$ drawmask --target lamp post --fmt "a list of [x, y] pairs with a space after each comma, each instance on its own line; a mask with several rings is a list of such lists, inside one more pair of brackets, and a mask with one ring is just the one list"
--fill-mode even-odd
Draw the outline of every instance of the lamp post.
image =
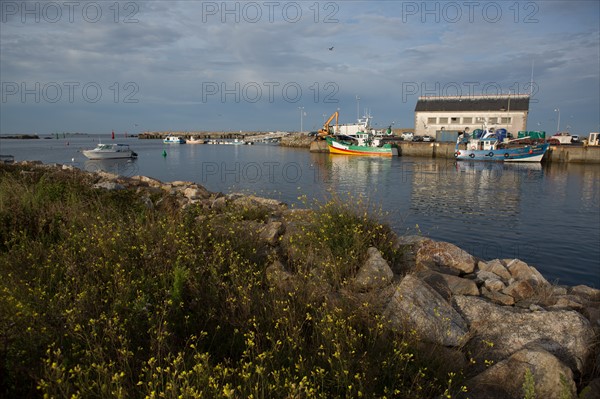
[[356, 96], [357, 104], [357, 121], [360, 118], [359, 105], [360, 98], [357, 94]]
[[507, 112], [506, 117], [507, 121], [507, 125], [506, 127], [507, 131], [509, 130], [510, 120], [510, 103], [511, 91], [509, 88], [508, 93], [508, 97]]
[[554, 111], [558, 113], [557, 122], [557, 132], [560, 132], [560, 109], [558, 108], [557, 107]]
[[300, 111], [300, 132], [304, 131], [303, 130], [303, 121], [304, 107], [298, 107], [298, 108]]

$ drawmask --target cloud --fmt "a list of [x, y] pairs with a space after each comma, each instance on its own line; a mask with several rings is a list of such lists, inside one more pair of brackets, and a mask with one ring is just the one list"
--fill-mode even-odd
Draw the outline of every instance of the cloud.
[[[7, 2], [22, 8], [40, 4], [40, 22], [3, 6], [0, 41], [0, 69], [3, 86], [0, 132], [43, 130], [48, 121], [41, 118], [18, 118], [12, 112], [37, 114], [43, 107], [45, 117], [67, 130], [74, 126], [84, 132], [88, 126], [109, 126], [110, 119], [125, 120], [131, 113], [148, 128], [182, 128], [197, 126], [200, 119], [207, 129], [223, 130], [223, 114], [235, 129], [297, 129], [297, 106], [304, 106], [311, 124], [322, 122], [322, 114], [340, 108], [345, 122], [355, 118], [357, 94], [361, 97], [360, 108], [369, 107], [380, 123], [395, 120], [397, 125], [411, 126], [415, 102], [420, 94], [439, 94], [455, 85], [479, 95], [485, 84], [497, 84], [501, 91], [528, 92], [533, 61], [536, 88], [531, 117], [546, 122], [557, 106], [577, 108], [578, 119], [570, 125], [580, 132], [598, 130], [599, 50], [598, 2], [581, 1], [569, 2], [481, 3], [471, 10], [462, 2], [285, 2], [270, 6], [260, 2], [155, 1], [149, 2], [82, 2], [71, 17], [64, 7], [61, 20], [50, 23], [50, 10], [43, 14], [43, 2]], [[66, 91], [58, 102], [46, 101], [57, 83]], [[66, 82], [79, 82], [73, 101], [68, 101]], [[23, 95], [21, 88], [34, 91], [36, 82], [40, 84], [39, 103], [33, 93]], [[94, 17], [92, 3], [100, 5], [103, 16], [93, 23]], [[419, 91], [406, 97], [405, 85], [416, 84]], [[97, 87], [103, 91], [98, 102], [88, 101]], [[85, 87], [91, 90], [88, 94], [80, 92]], [[85, 117], [74, 116], [84, 110]], [[126, 99], [139, 100], [129, 104]]]

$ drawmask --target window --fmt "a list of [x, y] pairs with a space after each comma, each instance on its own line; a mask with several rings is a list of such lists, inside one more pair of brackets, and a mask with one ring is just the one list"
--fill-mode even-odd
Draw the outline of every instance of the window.
[[461, 118], [455, 117], [451, 117], [450, 119], [450, 123], [453, 124], [457, 124], [459, 123], [459, 119]]
[[476, 123], [481, 123], [485, 122], [485, 118], [483, 117], [476, 117]]
[[430, 117], [427, 119], [427, 123], [430, 124], [436, 124], [436, 118], [434, 117]]
[[492, 124], [496, 124], [498, 120], [498, 118], [496, 117], [489, 117], [488, 119], [488, 123]]
[[439, 117], [438, 120], [438, 124], [447, 124], [448, 122], [448, 118], [446, 117]]
[[511, 124], [512, 122], [512, 118], [510, 117], [502, 117], [501, 119], [501, 123], [504, 124]]
[[463, 117], [462, 120], [463, 123], [466, 124], [471, 124], [472, 122], [472, 117]]

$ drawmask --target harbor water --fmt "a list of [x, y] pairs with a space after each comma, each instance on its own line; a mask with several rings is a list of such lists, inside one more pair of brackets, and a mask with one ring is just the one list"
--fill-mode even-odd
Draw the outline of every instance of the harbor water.
[[[194, 181], [212, 191], [253, 193], [299, 206], [310, 206], [313, 199], [324, 200], [334, 195], [361, 209], [367, 204], [372, 209], [380, 211], [398, 234], [420, 234], [439, 240], [451, 242], [483, 260], [518, 258], [537, 268], [549, 281], [569, 285], [586, 284], [600, 289], [600, 165], [558, 164], [520, 164], [455, 162], [454, 160], [410, 157], [379, 158], [309, 153], [308, 149], [292, 149], [269, 144], [243, 145], [190, 145], [164, 144], [158, 140], [139, 140], [135, 138], [118, 138], [115, 142], [129, 144], [139, 157], [133, 160], [88, 161], [80, 151], [95, 147], [101, 136], [82, 135], [68, 138], [26, 140], [0, 139], [0, 153], [14, 155], [15, 161], [39, 160], [45, 163], [71, 164], [87, 171], [103, 170], [127, 176], [146, 175], [166, 182], [175, 180]], [[102, 136], [102, 142], [114, 142], [109, 136]]]

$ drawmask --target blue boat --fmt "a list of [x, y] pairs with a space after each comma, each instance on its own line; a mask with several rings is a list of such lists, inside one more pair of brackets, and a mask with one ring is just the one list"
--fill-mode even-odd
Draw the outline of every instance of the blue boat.
[[457, 140], [454, 156], [456, 160], [465, 161], [487, 161], [510, 162], [540, 162], [549, 147], [549, 143], [526, 144], [522, 143], [523, 139], [528, 141], [529, 137], [525, 137], [512, 140], [507, 140], [504, 132], [497, 133], [485, 131], [482, 135], [477, 132], [472, 136], [467, 133], [460, 135]]
[[185, 144], [186, 142], [186, 140], [181, 137], [173, 135], [169, 135], [163, 139], [163, 143], [168, 144]]

